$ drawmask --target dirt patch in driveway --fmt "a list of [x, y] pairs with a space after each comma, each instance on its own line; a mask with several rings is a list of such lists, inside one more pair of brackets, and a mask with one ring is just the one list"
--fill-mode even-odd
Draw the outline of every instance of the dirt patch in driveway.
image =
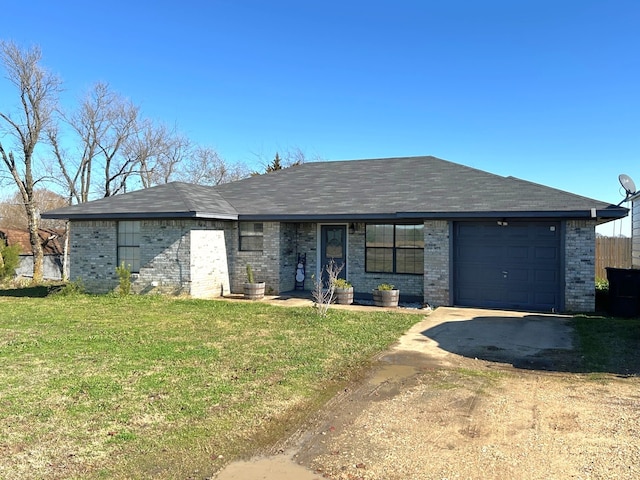
[[[491, 338], [470, 343], [471, 332], [456, 344], [454, 335], [447, 338], [427, 334], [444, 330], [433, 328], [452, 320], [450, 315], [446, 320], [436, 318], [415, 328], [413, 334], [405, 336], [396, 347], [382, 357], [366, 379], [333, 399], [322, 412], [295, 435], [276, 447], [278, 460], [291, 459], [287, 464], [308, 476], [287, 476], [288, 469], [278, 476], [269, 476], [269, 459], [237, 465], [245, 475], [227, 478], [392, 479], [491, 479], [520, 478], [631, 479], [640, 478], [640, 382], [639, 378], [573, 373], [571, 366], [577, 362], [570, 348], [531, 348], [522, 344], [521, 360], [503, 357], [509, 348]], [[545, 369], [539, 371], [529, 360], [540, 358]], [[249, 475], [250, 466], [257, 467], [256, 476]], [[443, 349], [438, 340], [449, 345], [449, 351]], [[457, 334], [463, 332], [458, 325], [453, 327]]]
[[612, 377], [596, 380], [577, 374], [523, 371], [499, 364], [464, 359], [455, 367], [427, 369], [404, 379], [370, 380], [329, 407], [323, 420], [302, 444], [295, 459], [328, 479], [493, 479], [516, 478], [538, 479], [561, 478], [597, 479], [612, 478], [640, 479], [640, 446], [637, 441], [640, 430], [640, 383], [637, 378], [620, 379]]

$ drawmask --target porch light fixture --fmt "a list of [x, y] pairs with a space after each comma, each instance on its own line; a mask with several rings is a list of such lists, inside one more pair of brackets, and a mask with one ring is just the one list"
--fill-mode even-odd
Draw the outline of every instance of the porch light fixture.
[[352, 234], [359, 232], [364, 230], [364, 225], [363, 223], [359, 223], [355, 222], [349, 224], [349, 233]]

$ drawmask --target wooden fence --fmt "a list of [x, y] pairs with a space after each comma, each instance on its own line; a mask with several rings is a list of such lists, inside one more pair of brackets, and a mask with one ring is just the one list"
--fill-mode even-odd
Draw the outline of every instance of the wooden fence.
[[619, 237], [596, 237], [596, 270], [595, 275], [596, 279], [607, 279], [606, 267], [627, 268], [631, 268], [632, 264], [631, 244], [631, 238]]

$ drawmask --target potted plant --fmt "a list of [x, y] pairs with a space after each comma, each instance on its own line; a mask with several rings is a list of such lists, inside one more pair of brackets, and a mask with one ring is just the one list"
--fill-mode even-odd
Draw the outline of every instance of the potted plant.
[[353, 287], [350, 282], [342, 278], [337, 278], [333, 284], [334, 288], [334, 292], [336, 296], [336, 303], [345, 305], [349, 305], [353, 303]]
[[394, 285], [386, 283], [381, 283], [377, 288], [373, 290], [373, 297], [375, 306], [387, 307], [397, 307], [399, 299], [399, 290], [395, 289]]
[[245, 298], [252, 300], [261, 300], [264, 296], [265, 286], [265, 282], [255, 282], [255, 281], [251, 265], [247, 264], [246, 266], [247, 280], [244, 284], [244, 294]]

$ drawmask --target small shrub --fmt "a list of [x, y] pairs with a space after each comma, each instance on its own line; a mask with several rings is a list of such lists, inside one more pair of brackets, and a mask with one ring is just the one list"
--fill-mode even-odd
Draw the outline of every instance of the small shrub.
[[608, 311], [610, 303], [609, 294], [609, 282], [605, 279], [597, 278], [595, 282], [595, 303], [596, 311]]
[[335, 288], [342, 289], [347, 289], [352, 287], [352, 284], [345, 279], [341, 278], [336, 278], [333, 284]]
[[312, 296], [314, 300], [314, 305], [317, 311], [318, 315], [322, 317], [326, 316], [329, 308], [334, 299], [335, 286], [340, 272], [343, 268], [344, 264], [338, 266], [333, 259], [325, 266], [325, 271], [327, 276], [326, 285], [323, 281], [321, 271], [320, 278], [316, 279], [314, 274], [312, 277], [314, 284], [314, 288], [312, 292]]
[[251, 264], [247, 264], [246, 266], [247, 282], [252, 284], [255, 283], [254, 279], [254, 275], [252, 269]]
[[0, 280], [6, 280], [13, 277], [20, 261], [20, 248], [18, 245], [8, 246], [5, 245], [0, 248], [0, 256], [2, 256], [2, 261], [0, 264]]
[[67, 282], [61, 287], [53, 291], [53, 294], [63, 296], [71, 296], [80, 295], [85, 293], [85, 288], [83, 283], [81, 279], [79, 279], [73, 282]]
[[131, 274], [130, 265], [126, 267], [123, 261], [120, 266], [116, 268], [116, 272], [119, 278], [119, 291], [120, 295], [125, 296], [130, 294], [131, 288]]
[[387, 291], [396, 289], [395, 288], [395, 286], [391, 284], [387, 283], [381, 283], [383, 284], [379, 284], [377, 288], [378, 290], [382, 290]]
[[604, 291], [608, 292], [609, 288], [609, 284], [608, 280], [600, 278], [596, 278], [595, 285], [596, 292], [597, 291]]

